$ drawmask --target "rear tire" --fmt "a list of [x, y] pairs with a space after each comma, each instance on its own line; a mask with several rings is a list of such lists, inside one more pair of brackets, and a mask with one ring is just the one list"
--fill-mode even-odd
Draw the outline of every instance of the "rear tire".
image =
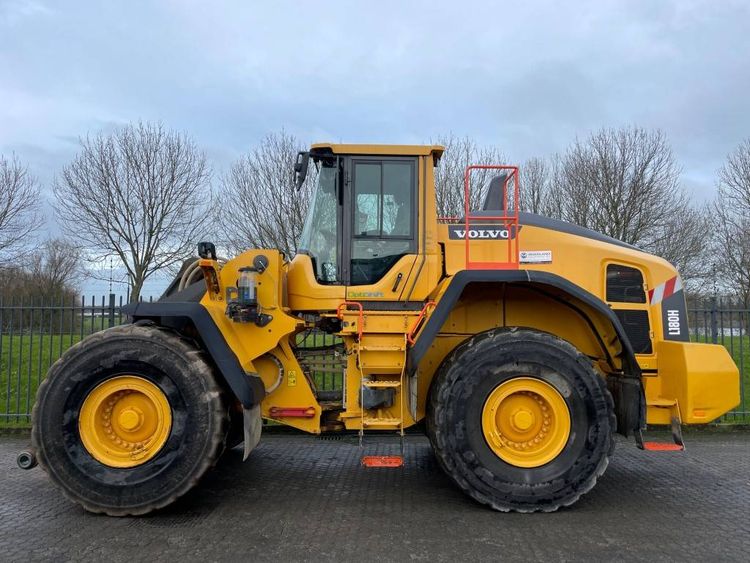
[[[33, 412], [32, 440], [40, 465], [65, 495], [89, 511], [113, 516], [140, 515], [168, 505], [191, 489], [215, 462], [223, 449], [227, 430], [227, 410], [212, 371], [201, 352], [177, 334], [151, 326], [125, 325], [94, 334], [70, 349], [52, 367], [39, 389]], [[127, 447], [109, 442], [122, 392], [113, 394], [101, 401], [102, 389], [117, 389], [118, 381], [142, 383], [147, 392], [164, 399], [168, 405], [160, 415], [158, 443], [147, 455], [127, 459]], [[126, 431], [132, 431], [137, 422], [136, 412], [147, 417], [153, 413], [137, 403], [124, 414], [120, 413]], [[112, 459], [111, 450], [123, 460], [119, 467]], [[169, 426], [165, 430], [160, 418], [166, 418]]]
[[[602, 377], [595, 372], [589, 359], [568, 343], [553, 335], [529, 329], [503, 328], [479, 334], [459, 345], [443, 362], [434, 381], [428, 406], [427, 432], [440, 465], [459, 487], [472, 498], [497, 510], [522, 512], [553, 511], [572, 504], [593, 487], [597, 479], [605, 470], [614, 447], [615, 419], [612, 400]], [[514, 401], [536, 401], [530, 410], [538, 403], [546, 431], [549, 421], [546, 413], [558, 409], [558, 419], [567, 425], [544, 450], [544, 434], [533, 434], [529, 441], [514, 442], [507, 440], [512, 428], [503, 435], [502, 425], [488, 432], [488, 420], [495, 421], [495, 412], [508, 429], [507, 421], [519, 421], [524, 428], [543, 421], [526, 410], [520, 416], [513, 403], [498, 401], [498, 392], [527, 384], [529, 391], [518, 391]], [[539, 448], [537, 457], [527, 453], [527, 449]], [[538, 389], [548, 397], [549, 402], [533, 392]], [[540, 436], [542, 444], [538, 445], [533, 441]], [[554, 415], [549, 426], [555, 427]]]

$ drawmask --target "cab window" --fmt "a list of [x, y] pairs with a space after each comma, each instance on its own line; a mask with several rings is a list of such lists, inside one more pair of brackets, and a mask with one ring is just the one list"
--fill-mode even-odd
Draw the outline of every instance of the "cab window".
[[338, 283], [339, 260], [339, 210], [337, 192], [339, 177], [338, 160], [323, 161], [319, 172], [317, 182], [310, 207], [303, 228], [298, 245], [298, 251], [310, 256], [317, 281], [324, 284], [333, 284]]
[[354, 161], [353, 168], [354, 187], [352, 205], [351, 285], [367, 285], [379, 281], [399, 258], [415, 251], [415, 166], [413, 160], [373, 161]]

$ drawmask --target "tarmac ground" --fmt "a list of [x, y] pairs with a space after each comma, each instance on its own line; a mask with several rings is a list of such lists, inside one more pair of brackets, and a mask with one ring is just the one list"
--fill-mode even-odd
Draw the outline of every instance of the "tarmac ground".
[[[295, 434], [267, 434], [245, 463], [239, 450], [230, 451], [193, 491], [165, 510], [140, 518], [114, 518], [89, 514], [62, 496], [39, 467], [26, 472], [16, 467], [15, 455], [28, 444], [27, 438], [0, 436], [0, 558], [4, 561], [204, 561], [271, 560], [279, 562], [304, 560], [397, 561], [532, 560], [663, 561], [686, 560], [750, 561], [750, 432], [689, 432], [686, 452], [641, 452], [629, 441], [620, 441], [606, 473], [592, 491], [572, 507], [549, 514], [506, 514], [492, 511], [463, 495], [441, 471], [424, 436], [408, 435], [403, 469], [365, 469], [359, 465], [360, 450], [353, 436], [331, 441]], [[385, 453], [395, 442], [371, 438], [369, 453]]]

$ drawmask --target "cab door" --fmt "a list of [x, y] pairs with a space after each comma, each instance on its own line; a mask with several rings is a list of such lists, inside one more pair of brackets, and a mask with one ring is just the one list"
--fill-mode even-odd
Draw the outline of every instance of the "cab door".
[[348, 160], [346, 168], [347, 186], [344, 199], [343, 244], [342, 254], [343, 278], [347, 286], [347, 299], [363, 301], [401, 301], [407, 279], [417, 259], [417, 158], [405, 157], [352, 157]]

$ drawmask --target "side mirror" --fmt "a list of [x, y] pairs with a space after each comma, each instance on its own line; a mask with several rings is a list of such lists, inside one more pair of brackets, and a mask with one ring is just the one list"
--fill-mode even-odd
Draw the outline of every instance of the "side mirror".
[[310, 152], [299, 151], [294, 167], [294, 177], [296, 188], [298, 191], [303, 184], [307, 175], [307, 173], [309, 164]]
[[215, 245], [210, 242], [198, 242], [198, 255], [203, 259], [207, 259], [216, 260], [217, 258]]

